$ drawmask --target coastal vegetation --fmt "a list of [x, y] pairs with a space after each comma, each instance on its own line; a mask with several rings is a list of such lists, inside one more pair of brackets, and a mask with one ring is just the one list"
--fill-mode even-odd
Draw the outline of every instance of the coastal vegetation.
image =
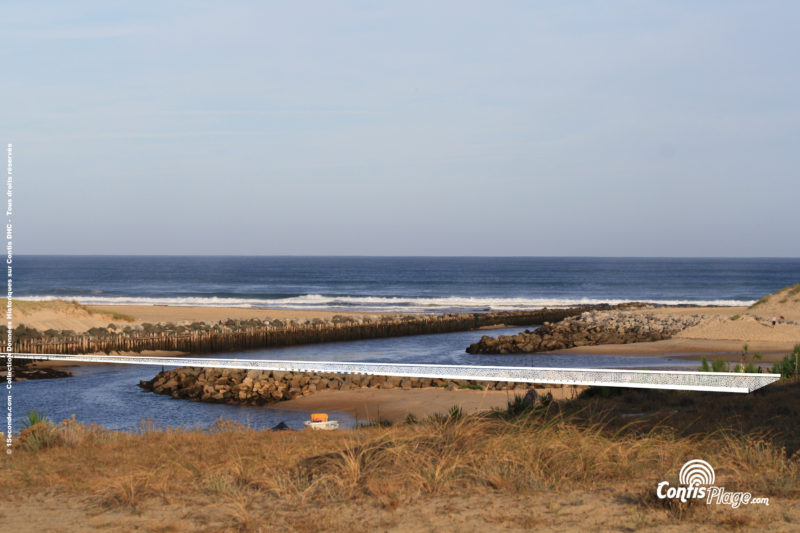
[[782, 360], [773, 364], [772, 372], [780, 374], [784, 378], [796, 378], [800, 377], [800, 343], [794, 347], [793, 352], [789, 355], [785, 356]]
[[[45, 492], [65, 529], [76, 516], [109, 530], [182, 531], [217, 530], [262, 531], [278, 530], [477, 529], [490, 527], [567, 529], [589, 522], [598, 529], [635, 529], [673, 526], [697, 530], [767, 528], [773, 531], [792, 531], [800, 519], [800, 509], [795, 504], [800, 492], [800, 431], [795, 422], [800, 415], [800, 382], [788, 379], [749, 395], [621, 389], [606, 397], [591, 388], [577, 400], [531, 405], [513, 398], [508, 410], [469, 415], [457, 409], [427, 418], [408, 417], [406, 423], [368, 425], [338, 432], [262, 432], [223, 420], [203, 431], [158, 427], [145, 420], [132, 432], [116, 432], [67, 420], [57, 424], [41, 419], [21, 432], [14, 454], [1, 459], [0, 480], [12, 498], [0, 505], [5, 516]], [[658, 499], [654, 495], [657, 482], [675, 479], [683, 462], [701, 457], [715, 467], [718, 485], [770, 499], [770, 506], [731, 507]], [[49, 505], [27, 520], [54, 519]]]
[[701, 362], [700, 371], [709, 372], [729, 372], [758, 373], [762, 372], [762, 368], [756, 365], [755, 361], [763, 360], [761, 354], [757, 352], [751, 354], [748, 344], [744, 344], [740, 356], [740, 363], [737, 363], [732, 370], [727, 360], [721, 357], [714, 359], [710, 366], [705, 355], [701, 356]]
[[[709, 372], [736, 372], [757, 373], [762, 371], [761, 367], [755, 365], [755, 360], [761, 360], [761, 356], [758, 352], [750, 354], [748, 349], [748, 345], [744, 345], [741, 357], [743, 362], [737, 364], [731, 369], [730, 365], [724, 358], [720, 357], [713, 360], [710, 365], [706, 356], [701, 356], [701, 362], [700, 371]], [[780, 374], [782, 379], [790, 379], [800, 377], [800, 344], [796, 344], [791, 354], [784, 356], [782, 360], [773, 363], [770, 372], [776, 374]]]
[[729, 364], [724, 358], [720, 357], [713, 360], [710, 365], [707, 358], [704, 354], [701, 358], [701, 364], [698, 370], [704, 372], [729, 372], [730, 370]]

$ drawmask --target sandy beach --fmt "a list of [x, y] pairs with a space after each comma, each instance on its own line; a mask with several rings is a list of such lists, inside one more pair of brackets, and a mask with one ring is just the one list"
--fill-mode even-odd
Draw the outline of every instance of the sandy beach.
[[136, 322], [148, 322], [152, 323], [167, 322], [173, 322], [177, 323], [198, 321], [207, 322], [217, 322], [221, 320], [234, 319], [243, 320], [256, 318], [261, 320], [268, 319], [291, 320], [301, 321], [317, 319], [330, 319], [337, 315], [356, 316], [379, 316], [383, 313], [318, 310], [271, 309], [261, 309], [229, 307], [144, 305], [112, 305], [108, 306], [87, 306], [101, 312], [126, 314], [135, 318]]
[[707, 355], [717, 357], [722, 357], [730, 361], [738, 361], [744, 344], [747, 343], [750, 352], [757, 352], [761, 354], [764, 362], [772, 362], [780, 360], [790, 352], [798, 341], [752, 341], [748, 339], [695, 339], [674, 338], [660, 341], [624, 344], [610, 344], [578, 347], [561, 350], [555, 350], [549, 353], [597, 354], [612, 355], [647, 356], [658, 356], [669, 355], [678, 358], [692, 359], [697, 360], [700, 355]]
[[[387, 420], [393, 422], [403, 421], [410, 413], [419, 419], [438, 413], [446, 413], [453, 405], [458, 405], [465, 414], [495, 409], [505, 409], [509, 401], [521, 393], [517, 391], [503, 391], [449, 390], [433, 388], [425, 389], [399, 390], [362, 389], [345, 391], [322, 391], [308, 396], [274, 404], [275, 408], [306, 411], [317, 411], [334, 410], [347, 412], [359, 420]], [[573, 399], [586, 387], [556, 387], [537, 389], [537, 393], [542, 396], [550, 392], [555, 400]]]

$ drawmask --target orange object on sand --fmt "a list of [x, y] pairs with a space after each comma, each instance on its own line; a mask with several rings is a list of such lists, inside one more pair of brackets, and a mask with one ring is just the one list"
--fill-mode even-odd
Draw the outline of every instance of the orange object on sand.
[[328, 417], [327, 413], [312, 413], [311, 416], [311, 421], [314, 422], [327, 422], [328, 418]]

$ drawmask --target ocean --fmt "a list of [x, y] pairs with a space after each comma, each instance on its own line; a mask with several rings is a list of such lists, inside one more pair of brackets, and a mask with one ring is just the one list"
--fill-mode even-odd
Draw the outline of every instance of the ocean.
[[800, 259], [626, 258], [439, 257], [301, 257], [101, 256], [19, 256], [15, 258], [15, 297], [28, 299], [71, 298], [86, 304], [150, 304], [227, 306], [265, 308], [322, 309], [409, 312], [447, 312], [530, 309], [586, 304], [643, 301], [663, 304], [748, 305], [767, 293], [800, 281]]

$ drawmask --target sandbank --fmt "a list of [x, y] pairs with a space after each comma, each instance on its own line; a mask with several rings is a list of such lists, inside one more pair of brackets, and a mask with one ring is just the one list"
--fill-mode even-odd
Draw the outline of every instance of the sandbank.
[[[393, 422], [402, 421], [410, 414], [422, 418], [438, 413], [445, 414], [453, 405], [458, 405], [465, 414], [498, 408], [506, 410], [508, 402], [523, 391], [504, 391], [450, 390], [435, 388], [405, 390], [393, 389], [360, 389], [344, 391], [321, 391], [303, 397], [274, 404], [269, 407], [281, 409], [309, 411], [346, 411], [359, 420], [387, 420]], [[552, 388], [536, 389], [540, 396], [551, 392], [555, 400], [570, 399], [577, 396], [585, 387], [566, 386]]]

